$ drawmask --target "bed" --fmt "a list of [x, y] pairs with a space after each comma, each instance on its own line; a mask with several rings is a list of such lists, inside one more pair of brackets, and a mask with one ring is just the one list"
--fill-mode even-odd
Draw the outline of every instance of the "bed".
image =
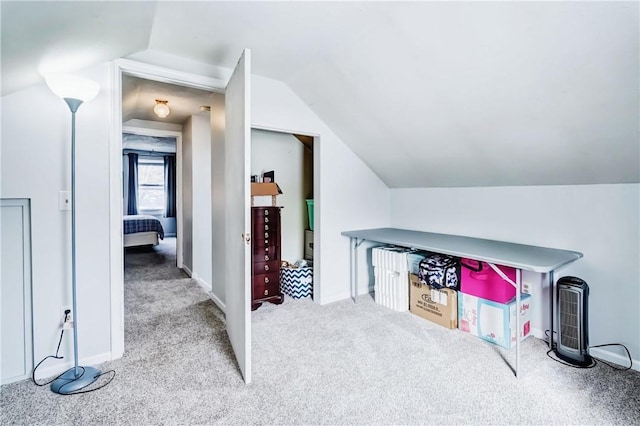
[[160, 240], [164, 238], [164, 231], [160, 220], [152, 216], [146, 215], [125, 215], [123, 219], [124, 247], [131, 247], [149, 245], [157, 245]]

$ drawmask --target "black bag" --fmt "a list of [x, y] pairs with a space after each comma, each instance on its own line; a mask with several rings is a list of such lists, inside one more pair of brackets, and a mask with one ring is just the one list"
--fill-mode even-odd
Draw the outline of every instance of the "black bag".
[[418, 275], [420, 282], [424, 285], [429, 285], [436, 288], [447, 288], [458, 289], [460, 281], [460, 259], [458, 258], [442, 254], [432, 254], [420, 261]]

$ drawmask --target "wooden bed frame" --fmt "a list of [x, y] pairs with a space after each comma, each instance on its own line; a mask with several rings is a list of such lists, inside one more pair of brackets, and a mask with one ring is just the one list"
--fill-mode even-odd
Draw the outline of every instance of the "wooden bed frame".
[[144, 232], [129, 234], [124, 234], [123, 242], [124, 247], [130, 247], [148, 245], [157, 245], [159, 242], [158, 238], [158, 234], [155, 230], [150, 232]]

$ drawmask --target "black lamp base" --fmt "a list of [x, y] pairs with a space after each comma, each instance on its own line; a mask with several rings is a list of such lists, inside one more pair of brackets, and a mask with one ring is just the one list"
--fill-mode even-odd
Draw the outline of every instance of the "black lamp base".
[[73, 367], [65, 372], [51, 383], [50, 389], [55, 393], [66, 395], [75, 393], [95, 382], [101, 374], [100, 370], [93, 367], [86, 367], [78, 366], [78, 375], [75, 374], [76, 369]]

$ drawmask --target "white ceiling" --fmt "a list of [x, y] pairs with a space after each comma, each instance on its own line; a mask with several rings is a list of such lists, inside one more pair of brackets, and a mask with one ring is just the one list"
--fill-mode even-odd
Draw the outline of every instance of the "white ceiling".
[[[201, 106], [210, 106], [210, 99], [211, 93], [190, 87], [178, 86], [160, 82], [137, 78], [132, 76], [124, 75], [122, 83], [122, 118], [123, 124], [132, 119], [163, 122], [167, 123], [182, 124], [189, 117], [193, 115], [210, 114], [201, 110]], [[157, 100], [166, 100], [171, 113], [166, 118], [159, 118], [153, 111]]]
[[63, 61], [78, 68], [150, 50], [220, 67], [233, 67], [243, 48], [252, 48], [254, 73], [281, 80], [292, 88], [340, 138], [391, 187], [473, 186], [619, 183], [640, 181], [639, 104], [639, 2], [152, 2], [2, 2], [2, 83], [3, 95], [39, 81], [38, 68], [55, 66], [50, 58], [83, 58]]

